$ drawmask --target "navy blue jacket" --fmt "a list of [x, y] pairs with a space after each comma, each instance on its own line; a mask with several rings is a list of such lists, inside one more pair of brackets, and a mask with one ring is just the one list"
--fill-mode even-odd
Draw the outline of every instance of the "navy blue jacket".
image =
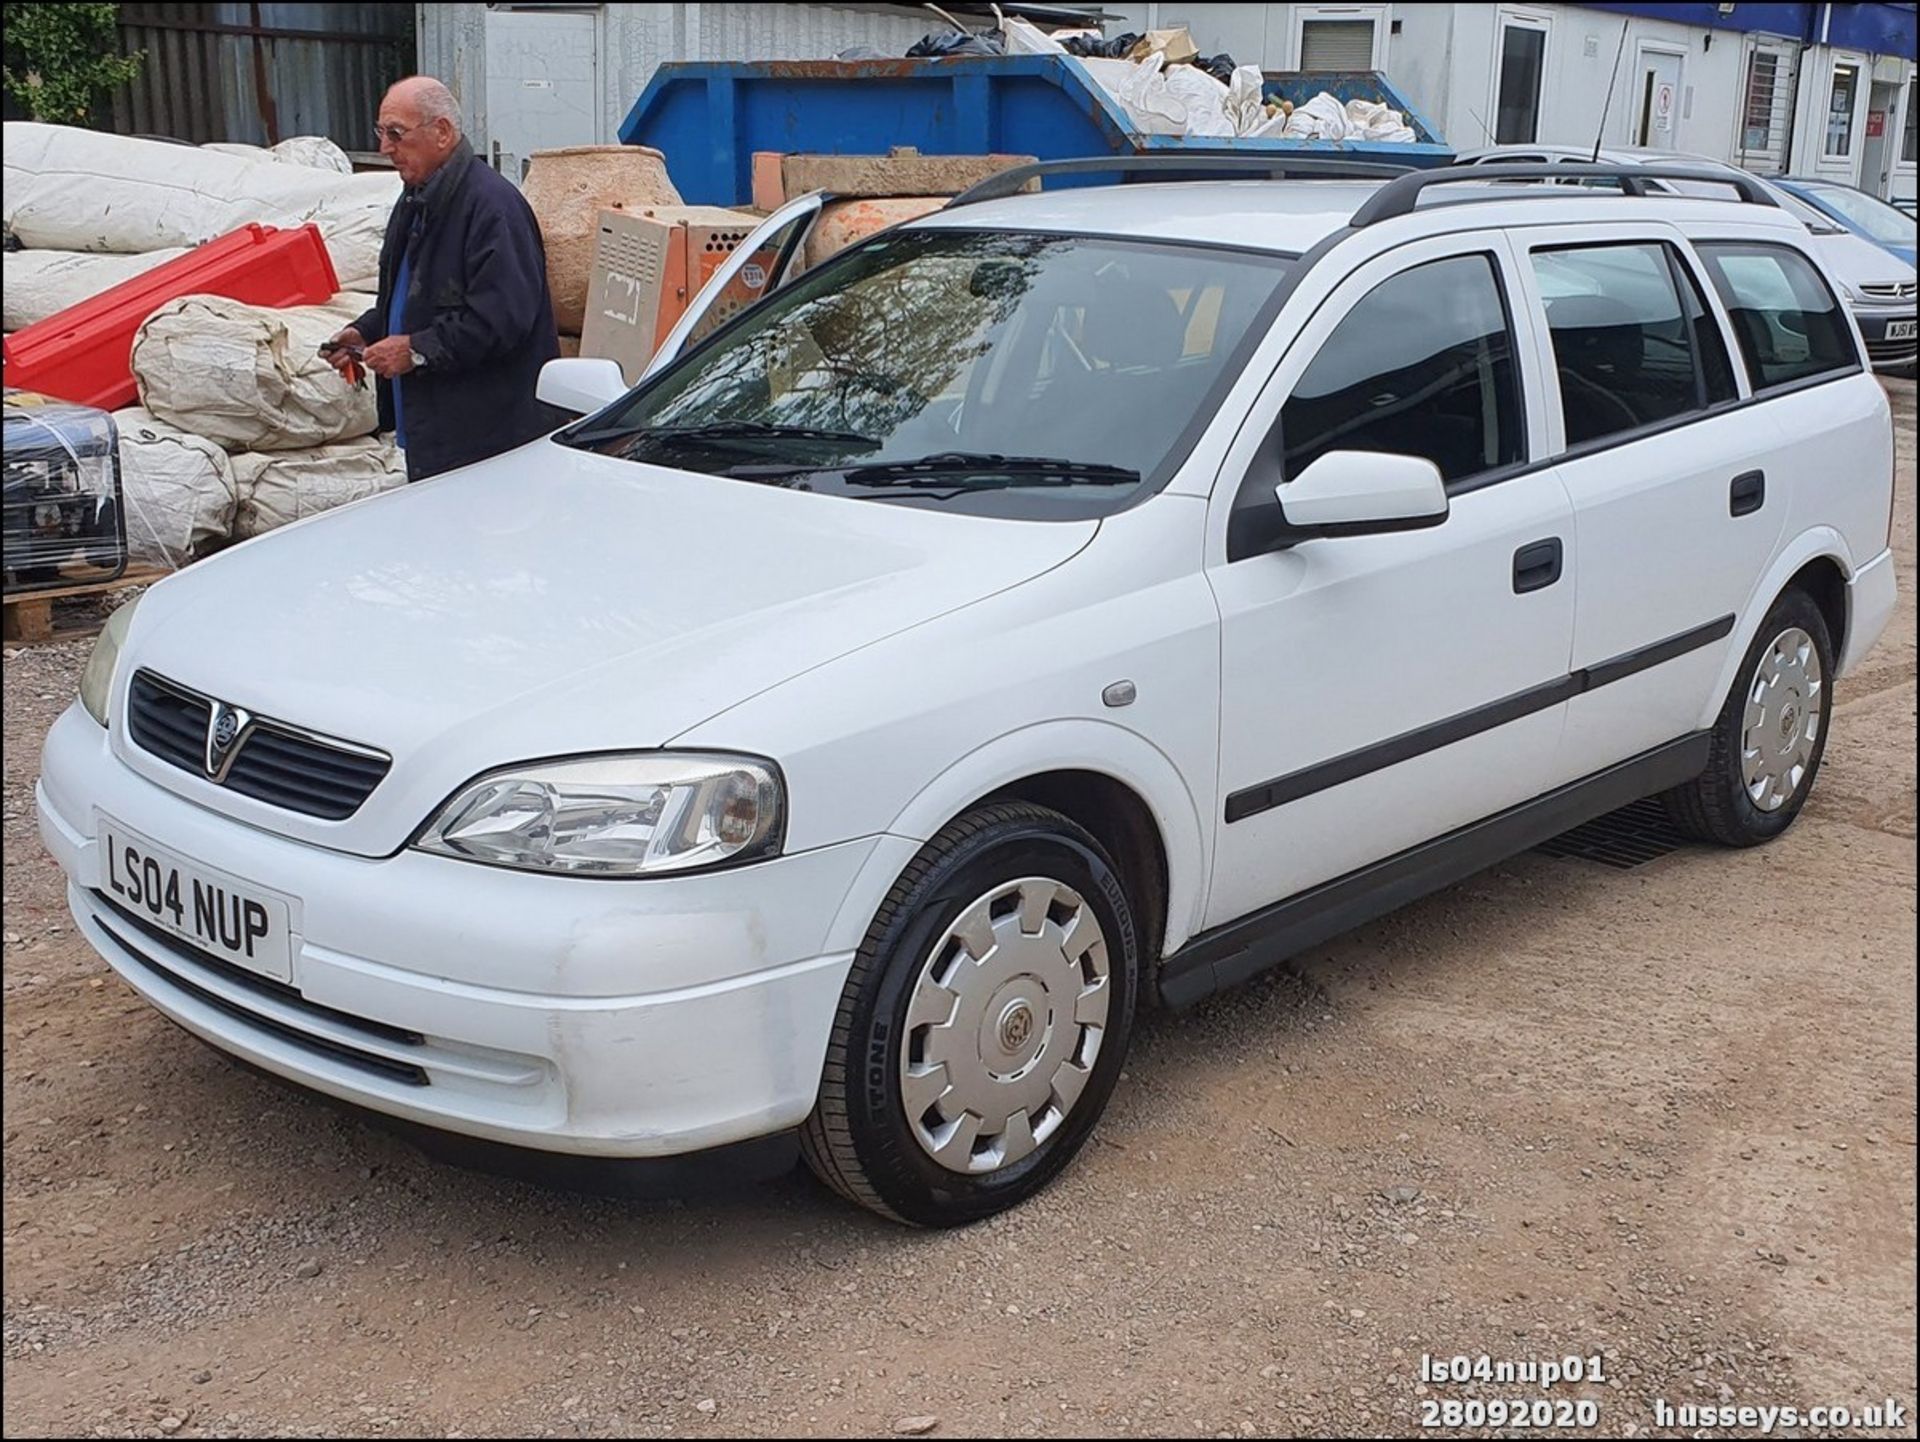
[[[538, 372], [559, 350], [542, 241], [534, 214], [513, 184], [477, 159], [465, 139], [423, 188], [405, 191], [389, 221], [380, 257], [378, 303], [353, 324], [368, 344], [384, 338], [403, 247], [411, 243], [409, 281], [403, 312], [404, 331], [427, 364], [403, 376], [408, 475], [415, 480], [487, 458], [536, 438], [572, 418], [535, 400]], [[378, 382], [380, 428], [394, 425], [391, 385]]]

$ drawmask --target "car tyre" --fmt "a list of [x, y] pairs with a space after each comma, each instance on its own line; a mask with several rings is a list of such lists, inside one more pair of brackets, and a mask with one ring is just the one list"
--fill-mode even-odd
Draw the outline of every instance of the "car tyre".
[[1834, 664], [1831, 635], [1820, 607], [1806, 591], [1790, 587], [1771, 606], [1741, 664], [1722, 710], [1713, 727], [1708, 765], [1696, 779], [1662, 796], [1670, 820], [1690, 838], [1738, 848], [1761, 844], [1783, 833], [1798, 815], [1817, 777], [1830, 729]]
[[1090, 1135], [1120, 1074], [1132, 1028], [1140, 968], [1137, 925], [1116, 868], [1098, 840], [1058, 811], [1011, 801], [981, 806], [950, 823], [922, 848], [891, 889], [858, 950], [833, 1024], [818, 1101], [801, 1134], [802, 1153], [814, 1173], [845, 1198], [898, 1221], [932, 1227], [963, 1225], [998, 1213], [1037, 1193], [1065, 1168]]

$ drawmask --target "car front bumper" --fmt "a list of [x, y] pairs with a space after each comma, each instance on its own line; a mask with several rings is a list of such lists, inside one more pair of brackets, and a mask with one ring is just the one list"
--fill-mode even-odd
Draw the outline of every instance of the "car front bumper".
[[[705, 875], [623, 880], [538, 876], [409, 851], [373, 861], [269, 834], [205, 810], [137, 775], [112, 756], [106, 732], [76, 704], [49, 731], [36, 796], [42, 839], [69, 879], [69, 901], [81, 933], [129, 985], [180, 1026], [252, 1065], [342, 1100], [432, 1128], [522, 1148], [603, 1157], [672, 1157], [774, 1134], [796, 1126], [811, 1111], [852, 951], [826, 949], [843, 901], [878, 842], [873, 837]], [[292, 985], [255, 976], [174, 938], [106, 898], [96, 834], [103, 815], [194, 862], [295, 899]]]
[[[1920, 351], [1920, 326], [1916, 326], [1916, 309], [1910, 305], [1905, 308], [1855, 306], [1853, 313], [1861, 331], [1871, 366], [1876, 372], [1913, 366]], [[1905, 326], [1904, 336], [1889, 339], [1888, 330], [1900, 326]]]

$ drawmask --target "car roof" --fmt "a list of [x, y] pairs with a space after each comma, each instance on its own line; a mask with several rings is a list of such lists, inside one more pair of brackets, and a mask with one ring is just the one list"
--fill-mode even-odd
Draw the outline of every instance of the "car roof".
[[[944, 209], [909, 223], [911, 229], [955, 228], [1059, 233], [1214, 246], [1295, 256], [1351, 224], [1354, 213], [1386, 182], [1369, 180], [1205, 180], [1074, 187], [1018, 194]], [[1436, 191], [1411, 214], [1388, 222], [1404, 240], [1408, 228], [1425, 235], [1461, 230], [1629, 220], [1669, 221], [1691, 231], [1756, 224], [1805, 235], [1804, 227], [1777, 207], [1739, 204], [1733, 200], [1675, 195], [1624, 196], [1599, 190], [1545, 187], [1517, 189], [1465, 182]]]

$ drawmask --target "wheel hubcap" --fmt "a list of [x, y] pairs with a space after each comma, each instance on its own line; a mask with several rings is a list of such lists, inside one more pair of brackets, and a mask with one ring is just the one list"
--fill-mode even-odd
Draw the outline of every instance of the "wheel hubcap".
[[916, 1140], [926, 1153], [948, 1170], [975, 1174], [996, 1170], [1029, 1155], [1060, 1127], [1091, 1077], [1108, 1018], [1112, 990], [1107, 943], [1091, 907], [1073, 889], [1046, 877], [1028, 877], [1003, 884], [967, 905], [932, 949], [914, 985], [900, 1063], [901, 1098]]
[[1743, 780], [1750, 799], [1762, 812], [1774, 812], [1787, 804], [1803, 785], [1819, 735], [1824, 704], [1824, 681], [1818, 653], [1810, 634], [1797, 627], [1781, 632], [1763, 654], [1750, 683], [1744, 716], [1741, 749]]

